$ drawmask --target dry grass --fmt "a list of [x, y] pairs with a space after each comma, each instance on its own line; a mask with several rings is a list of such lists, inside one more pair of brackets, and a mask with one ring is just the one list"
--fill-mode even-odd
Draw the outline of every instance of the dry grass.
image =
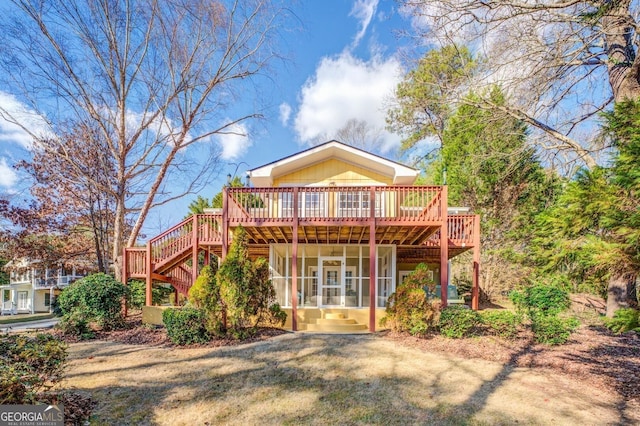
[[98, 403], [91, 424], [104, 425], [146, 424], [161, 425], [254, 424], [514, 424], [612, 424], [628, 422], [632, 413], [619, 412], [620, 398], [612, 393], [590, 387], [568, 376], [484, 360], [467, 360], [401, 345], [377, 335], [339, 336], [303, 334], [286, 334], [269, 340], [231, 347], [186, 349], [151, 347], [97, 341], [70, 345], [71, 361], [65, 386], [89, 392]]

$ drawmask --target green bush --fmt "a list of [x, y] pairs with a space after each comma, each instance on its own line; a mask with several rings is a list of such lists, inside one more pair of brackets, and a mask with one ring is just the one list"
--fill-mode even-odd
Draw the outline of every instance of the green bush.
[[439, 320], [438, 326], [441, 334], [450, 338], [459, 338], [466, 337], [478, 334], [480, 326], [482, 323], [480, 316], [476, 311], [459, 306], [451, 306], [442, 310]]
[[[136, 280], [129, 280], [128, 285], [129, 291], [130, 293], [128, 306], [134, 309], [141, 309], [146, 304], [146, 284], [144, 281]], [[152, 305], [158, 305], [163, 303], [168, 294], [174, 292], [172, 288], [161, 286], [154, 286], [152, 289]]]
[[143, 281], [135, 280], [131, 280], [128, 282], [129, 292], [130, 290], [129, 305], [130, 307], [136, 309], [140, 309], [145, 306], [146, 298], [146, 283]]
[[269, 322], [266, 322], [270, 325], [277, 326], [282, 326], [286, 322], [287, 314], [283, 311], [278, 303], [273, 303], [269, 308]]
[[248, 237], [245, 230], [240, 226], [234, 232], [234, 239], [227, 256], [220, 266], [215, 278], [215, 283], [212, 292], [219, 292], [219, 298], [213, 311], [217, 312], [218, 307], [222, 310], [222, 326], [227, 335], [237, 338], [245, 338], [254, 335], [261, 324], [274, 325], [283, 325], [287, 315], [275, 303], [275, 290], [271, 281], [268, 262], [262, 258], [252, 261], [249, 256], [248, 249]]
[[547, 315], [552, 315], [562, 312], [570, 307], [570, 300], [568, 292], [559, 286], [553, 285], [549, 285], [542, 283], [537, 283], [532, 286], [524, 288], [523, 290], [510, 292], [510, 298], [519, 309], [525, 311], [531, 316], [540, 313]]
[[210, 338], [205, 326], [206, 318], [204, 311], [194, 308], [186, 307], [179, 309], [167, 309], [163, 311], [163, 322], [166, 328], [168, 337], [174, 344], [181, 345], [187, 345], [197, 343], [204, 343], [209, 342]]
[[47, 389], [59, 382], [62, 378], [67, 355], [67, 345], [52, 335], [40, 334], [33, 336], [13, 334], [0, 335], [0, 404], [32, 404], [36, 402], [38, 393]]
[[617, 334], [623, 333], [629, 331], [635, 331], [640, 332], [640, 311], [632, 308], [627, 308], [621, 309], [615, 311], [613, 318], [605, 318], [605, 325], [613, 332]]
[[498, 311], [485, 311], [480, 314], [482, 324], [484, 325], [488, 333], [507, 339], [512, 339], [517, 336], [519, 327], [522, 323], [522, 317], [520, 314], [506, 310], [502, 310]]
[[80, 323], [84, 321], [97, 323], [103, 330], [109, 330], [121, 327], [124, 323], [124, 312], [122, 308], [129, 295], [129, 288], [108, 275], [101, 273], [85, 277], [73, 283], [62, 292], [58, 298], [59, 307], [63, 315], [63, 322], [72, 320]]
[[86, 316], [80, 310], [73, 310], [70, 314], [64, 315], [57, 325], [57, 328], [61, 330], [66, 335], [74, 335], [80, 337], [81, 340], [90, 339], [96, 336], [90, 326]]
[[411, 273], [389, 298], [385, 316], [380, 321], [381, 326], [388, 326], [397, 331], [406, 331], [413, 335], [423, 335], [436, 328], [437, 318], [440, 308], [440, 300], [428, 300], [426, 296], [425, 287], [434, 292], [435, 286], [426, 264], [419, 264], [413, 273]]
[[197, 308], [202, 309], [206, 316], [205, 324], [206, 328], [211, 335], [216, 336], [224, 336], [226, 333], [225, 321], [226, 307], [220, 296], [220, 289], [216, 275], [216, 270], [215, 266], [205, 266], [201, 271], [199, 276], [189, 290], [189, 301]]
[[562, 318], [557, 315], [549, 315], [539, 314], [533, 316], [531, 319], [531, 325], [535, 340], [538, 343], [553, 345], [558, 345], [566, 343], [571, 333], [578, 327], [579, 323], [575, 318]]

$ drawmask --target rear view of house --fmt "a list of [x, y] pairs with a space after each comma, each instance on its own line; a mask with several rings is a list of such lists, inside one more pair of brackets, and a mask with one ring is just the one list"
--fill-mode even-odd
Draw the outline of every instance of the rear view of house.
[[206, 214], [193, 216], [148, 242], [146, 247], [125, 249], [123, 279], [144, 278], [147, 283], [147, 305], [151, 304], [151, 287], [156, 283], [170, 283], [179, 293], [186, 294], [198, 273], [197, 257], [200, 251], [214, 253], [222, 259], [226, 256], [235, 229], [241, 225], [249, 236], [251, 256], [268, 258], [279, 303], [288, 311], [288, 326], [295, 330], [322, 330], [326, 324], [346, 330], [366, 329], [373, 331], [397, 285], [420, 263], [428, 263], [435, 282], [439, 284], [441, 301], [446, 305], [449, 294], [448, 260], [463, 252], [473, 249], [473, 281], [472, 308], [478, 308], [479, 217], [468, 213], [456, 214], [447, 205], [447, 186], [415, 186], [418, 170], [335, 141], [331, 141], [249, 171], [250, 187], [223, 189], [223, 209], [214, 209]]

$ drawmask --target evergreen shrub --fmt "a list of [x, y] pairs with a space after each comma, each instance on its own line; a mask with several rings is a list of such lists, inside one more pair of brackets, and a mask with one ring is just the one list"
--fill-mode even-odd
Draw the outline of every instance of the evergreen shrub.
[[508, 310], [502, 310], [498, 311], [485, 311], [480, 314], [482, 323], [485, 327], [487, 333], [506, 339], [511, 339], [515, 338], [522, 323], [522, 315]]
[[605, 325], [613, 332], [617, 334], [623, 333], [629, 331], [635, 331], [640, 333], [640, 311], [632, 308], [625, 308], [616, 310], [612, 318], [605, 318]]
[[66, 325], [68, 330], [76, 329], [81, 330], [85, 328], [83, 324], [93, 322], [105, 330], [117, 329], [124, 325], [124, 315], [123, 304], [128, 298], [130, 293], [128, 287], [106, 274], [100, 273], [87, 276], [73, 283], [62, 292], [58, 298], [58, 304], [63, 316], [61, 322], [64, 331]]
[[575, 318], [563, 318], [557, 315], [552, 315], [536, 314], [531, 319], [531, 325], [534, 336], [536, 342], [549, 345], [560, 345], [566, 343], [572, 332], [578, 327], [579, 323]]
[[459, 306], [449, 306], [441, 311], [438, 325], [440, 332], [443, 336], [451, 338], [460, 338], [467, 337], [479, 334], [482, 321], [480, 315], [476, 311]]
[[206, 317], [203, 310], [189, 307], [178, 309], [167, 309], [163, 311], [163, 322], [166, 328], [168, 337], [174, 344], [181, 345], [185, 345], [208, 342], [210, 338], [206, 328]]
[[414, 335], [423, 335], [428, 332], [436, 329], [438, 315], [440, 311], [440, 300], [427, 300], [427, 291], [431, 293], [435, 292], [435, 284], [426, 264], [419, 264], [413, 273], [411, 273], [389, 298], [385, 316], [380, 321], [381, 326], [388, 326], [397, 331], [404, 331]]

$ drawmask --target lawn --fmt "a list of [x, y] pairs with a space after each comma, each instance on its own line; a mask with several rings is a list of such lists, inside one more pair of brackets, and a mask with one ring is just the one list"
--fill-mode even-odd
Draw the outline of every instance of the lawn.
[[133, 345], [104, 341], [75, 343], [70, 346], [70, 364], [64, 386], [89, 393], [98, 404], [92, 416], [92, 424], [103, 425], [146, 424], [165, 425], [248, 424], [548, 424], [618, 424], [640, 422], [636, 409], [626, 406], [622, 397], [608, 388], [588, 385], [580, 378], [549, 369], [530, 369], [516, 364], [478, 359], [465, 359], [444, 353], [433, 352], [421, 347], [406, 345], [380, 335], [321, 335], [288, 333], [271, 339], [236, 346], [196, 348]]

